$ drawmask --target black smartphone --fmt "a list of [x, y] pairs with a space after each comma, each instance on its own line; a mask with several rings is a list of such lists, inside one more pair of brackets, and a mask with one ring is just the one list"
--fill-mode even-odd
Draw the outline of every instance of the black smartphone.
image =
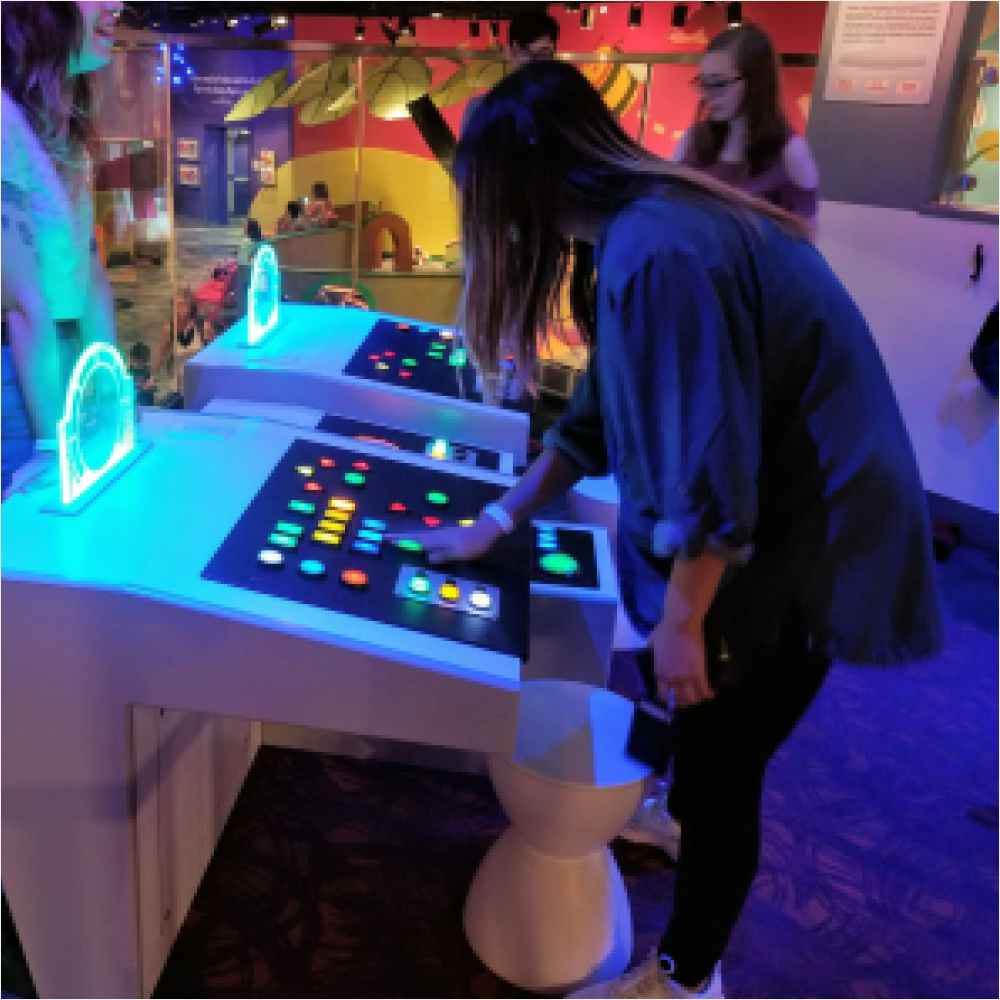
[[654, 701], [643, 700], [635, 704], [632, 722], [629, 733], [626, 748], [628, 755], [652, 768], [655, 772], [661, 774], [666, 771], [673, 754], [674, 744], [673, 722], [670, 711], [663, 705]]

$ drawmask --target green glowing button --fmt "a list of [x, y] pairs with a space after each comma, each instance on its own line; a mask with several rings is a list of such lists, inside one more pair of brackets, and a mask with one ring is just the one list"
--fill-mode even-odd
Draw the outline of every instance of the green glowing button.
[[464, 367], [467, 363], [467, 353], [465, 349], [460, 348], [453, 351], [449, 357], [449, 365], [456, 367]]
[[555, 575], [569, 577], [578, 573], [579, 567], [577, 560], [567, 553], [559, 552], [549, 552], [540, 558], [540, 566], [545, 572]]
[[306, 559], [301, 562], [299, 566], [299, 570], [302, 575], [312, 578], [319, 578], [326, 575], [326, 567], [321, 561], [312, 559]]
[[428, 576], [422, 573], [415, 573], [411, 578], [409, 582], [409, 588], [412, 593], [419, 595], [428, 595], [431, 589], [431, 582]]
[[440, 507], [448, 506], [449, 498], [447, 494], [439, 491], [431, 491], [426, 494], [426, 501], [433, 506]]
[[272, 532], [269, 536], [268, 540], [270, 544], [285, 548], [295, 548], [298, 544], [298, 538], [278, 532]]
[[397, 538], [395, 542], [396, 547], [404, 551], [411, 552], [418, 552], [422, 551], [422, 545], [417, 540], [406, 538]]
[[275, 526], [275, 531], [292, 536], [300, 536], [304, 530], [301, 525], [281, 520], [277, 522]]
[[432, 351], [444, 351], [446, 348], [446, 344], [441, 342], [434, 342], [430, 344], [428, 349]]
[[416, 358], [410, 357], [404, 357], [401, 362], [402, 365], [406, 367], [415, 367], [419, 364]]
[[316, 508], [315, 503], [298, 500], [291, 500], [288, 504], [288, 509], [293, 512], [302, 514], [311, 515], [315, 514]]
[[352, 471], [344, 473], [344, 482], [349, 485], [358, 487], [365, 486], [366, 478], [363, 473]]

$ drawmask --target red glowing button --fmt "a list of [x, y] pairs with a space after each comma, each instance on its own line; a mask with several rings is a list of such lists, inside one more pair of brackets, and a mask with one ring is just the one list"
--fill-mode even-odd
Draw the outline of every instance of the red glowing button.
[[359, 589], [367, 587], [369, 580], [367, 573], [361, 570], [352, 568], [349, 568], [342, 571], [340, 577], [341, 581], [344, 585], [352, 588]]
[[369, 354], [369, 360], [374, 361], [372, 362], [377, 362], [381, 360], [381, 354]]
[[403, 379], [408, 379], [412, 378], [412, 371], [403, 369], [399, 371], [399, 377]]
[[407, 512], [408, 509], [405, 503], [394, 501], [389, 504], [388, 507], [389, 512], [402, 514]]
[[409, 323], [398, 322], [396, 327], [400, 330], [408, 330], [411, 328]]
[[439, 527], [441, 523], [441, 519], [435, 516], [427, 515], [422, 518], [424, 525], [430, 528], [434, 528]]
[[392, 358], [396, 356], [396, 352], [389, 350], [384, 351], [384, 356], [388, 358]]
[[336, 464], [335, 460], [331, 457], [326, 456], [319, 458], [319, 463], [321, 467], [326, 468], [334, 468]]
[[370, 471], [370, 465], [365, 461], [360, 460], [352, 462], [352, 468], [358, 471], [362, 472], [366, 472]]
[[305, 482], [303, 487], [306, 492], [323, 492], [323, 486], [319, 483], [313, 480]]

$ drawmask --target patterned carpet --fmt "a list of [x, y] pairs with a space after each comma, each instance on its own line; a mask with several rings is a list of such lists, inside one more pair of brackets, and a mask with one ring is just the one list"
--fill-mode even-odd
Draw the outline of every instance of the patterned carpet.
[[[775, 760], [767, 780], [762, 868], [724, 963], [727, 996], [736, 997], [994, 997], [998, 996], [997, 679], [997, 569], [995, 556], [964, 547], [940, 568], [948, 615], [948, 647], [938, 661], [886, 672], [837, 666], [805, 720]], [[268, 748], [260, 753], [158, 986], [159, 997], [510, 997], [526, 995], [496, 978], [478, 962], [462, 938], [460, 914], [465, 892], [479, 859], [506, 823], [486, 779], [403, 766]], [[666, 919], [675, 870], [656, 850], [617, 842], [614, 848], [630, 894], [636, 926], [636, 955], [651, 947]], [[627, 694], [639, 689], [634, 660], [618, 655], [612, 685]], [[4, 988], [15, 988], [9, 933], [5, 939]]]

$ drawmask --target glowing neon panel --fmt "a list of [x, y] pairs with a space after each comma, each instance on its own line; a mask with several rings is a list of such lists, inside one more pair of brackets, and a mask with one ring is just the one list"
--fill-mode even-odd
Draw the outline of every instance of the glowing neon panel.
[[67, 387], [63, 415], [57, 426], [57, 440], [60, 476], [60, 498], [63, 505], [70, 505], [95, 485], [134, 450], [136, 438], [135, 389], [119, 351], [111, 344], [99, 342], [90, 345], [81, 355], [74, 368]]
[[253, 259], [248, 297], [248, 344], [252, 346], [260, 342], [278, 323], [281, 292], [281, 279], [276, 255], [272, 245], [264, 243], [259, 248]]

